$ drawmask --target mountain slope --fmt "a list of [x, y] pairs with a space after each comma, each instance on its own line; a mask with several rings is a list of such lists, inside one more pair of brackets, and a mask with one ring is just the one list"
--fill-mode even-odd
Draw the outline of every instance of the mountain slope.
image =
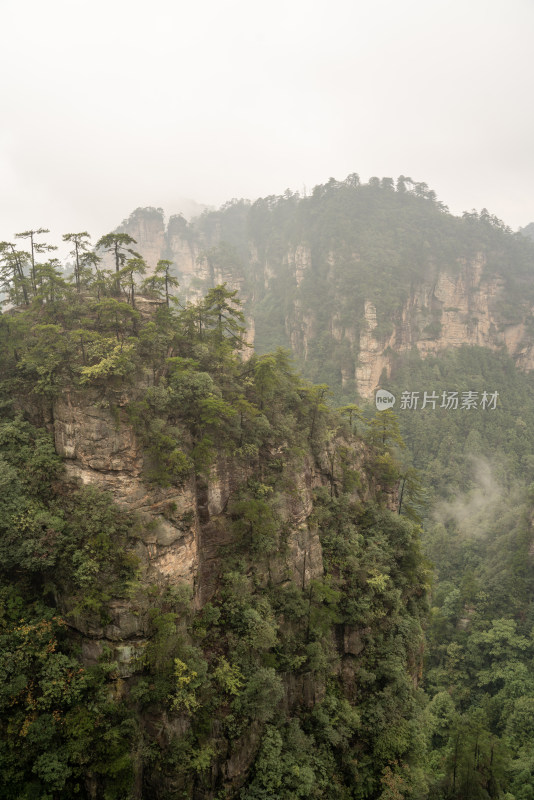
[[0, 767], [3, 797], [142, 798], [321, 798], [378, 797], [390, 786], [421, 786], [424, 742], [418, 734], [424, 714], [417, 686], [422, 666], [422, 623], [426, 614], [428, 574], [419, 550], [417, 526], [397, 513], [396, 426], [371, 423], [367, 442], [325, 404], [326, 388], [303, 382], [283, 351], [242, 361], [241, 312], [231, 293], [215, 289], [195, 306], [178, 312], [138, 297], [135, 306], [59, 284], [52, 299], [0, 315], [0, 467], [0, 543], [2, 588], [0, 592]]
[[[534, 702], [532, 622], [534, 618], [532, 497], [534, 431], [532, 371], [534, 266], [533, 248], [526, 236], [513, 234], [487, 212], [451, 218], [424, 187], [393, 191], [391, 183], [374, 181], [363, 187], [352, 177], [342, 184], [331, 182], [306, 199], [291, 195], [249, 203], [235, 203], [192, 225], [187, 233], [196, 247], [233, 248], [235, 268], [218, 275], [232, 281], [238, 275], [255, 319], [256, 345], [261, 348], [266, 342], [292, 344], [309, 376], [332, 383], [345, 402], [355, 402], [356, 391], [369, 398], [378, 383], [396, 395], [399, 423], [408, 446], [401, 491], [412, 491], [412, 508], [422, 516], [424, 549], [436, 567], [423, 685], [430, 701], [426, 709], [432, 728], [422, 798], [528, 798], [534, 789], [533, 733], [529, 721]], [[443, 392], [474, 393], [478, 400], [474, 409], [442, 407]], [[403, 392], [419, 394], [419, 407], [409, 410], [399, 404]], [[495, 409], [483, 409], [479, 401], [485, 391], [499, 393]], [[420, 408], [425, 391], [438, 397], [437, 407]]]
[[157, 257], [173, 259], [184, 295], [192, 297], [211, 285], [224, 282], [240, 292], [252, 321], [249, 336], [259, 353], [279, 345], [291, 346], [307, 376], [329, 382], [345, 395], [371, 396], [382, 375], [391, 373], [391, 351], [408, 352], [414, 347], [425, 355], [463, 344], [483, 346], [494, 350], [507, 349], [521, 369], [530, 370], [534, 365], [532, 330], [534, 247], [527, 238], [513, 233], [486, 211], [451, 217], [425, 185], [399, 179], [396, 188], [390, 179], [374, 179], [362, 186], [355, 175], [317, 187], [309, 198], [292, 194], [249, 201], [233, 201], [217, 211], [205, 213], [190, 224], [172, 217], [166, 229], [161, 213], [139, 209], [120, 228], [138, 240], [140, 249], [154, 264]]

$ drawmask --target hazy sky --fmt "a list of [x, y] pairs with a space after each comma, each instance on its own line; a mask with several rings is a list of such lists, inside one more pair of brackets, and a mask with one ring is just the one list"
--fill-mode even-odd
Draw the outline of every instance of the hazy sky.
[[243, 0], [198, 0], [189, 3], [161, 0], [0, 0], [0, 17], [2, 28], [0, 102], [0, 241], [27, 227], [49, 226], [55, 234], [86, 229], [96, 236], [112, 229], [137, 206], [162, 206], [169, 215], [180, 210], [180, 197], [217, 205], [233, 197], [255, 197], [298, 190], [357, 171], [365, 181], [372, 175], [396, 177], [402, 173], [429, 184], [454, 213], [485, 206], [515, 228], [534, 220], [534, 0], [272, 0], [261, 4]]

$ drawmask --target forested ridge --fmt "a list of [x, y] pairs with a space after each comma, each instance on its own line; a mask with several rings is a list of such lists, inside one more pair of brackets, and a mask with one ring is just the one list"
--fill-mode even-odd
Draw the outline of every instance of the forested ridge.
[[[2, 502], [1, 529], [2, 607], [1, 611], [0, 796], [19, 798], [277, 798], [310, 797], [527, 800], [534, 796], [534, 627], [532, 566], [533, 435], [532, 376], [519, 372], [508, 354], [469, 346], [422, 359], [416, 352], [399, 355], [382, 385], [399, 397], [403, 391], [498, 391], [499, 403], [493, 411], [428, 409], [376, 412], [340, 386], [338, 368], [346, 356], [328, 327], [338, 296], [346, 295], [345, 314], [358, 320], [366, 297], [376, 301], [378, 323], [387, 335], [388, 322], [434, 260], [450, 264], [483, 248], [489, 271], [509, 265], [502, 320], [512, 320], [516, 302], [528, 317], [532, 293], [532, 245], [486, 212], [454, 219], [424, 184], [361, 183], [353, 178], [319, 187], [305, 201], [291, 194], [254, 203], [234, 202], [194, 224], [214, 229], [211, 258], [223, 253], [244, 276], [245, 294], [255, 277], [244, 270], [246, 240], [253, 223], [256, 246], [282, 253], [309, 223], [327, 262], [332, 250], [347, 248], [346, 269], [336, 260], [334, 292], [327, 273], [307, 272], [302, 285], [321, 322], [305, 370], [320, 384], [310, 384], [297, 373], [286, 349], [282, 305], [293, 290], [282, 278], [257, 291], [259, 333], [275, 350], [246, 358], [245, 324], [238, 296], [225, 285], [206, 286], [202, 300], [184, 303], [170, 258], [148, 268], [126, 233], [107, 234], [93, 250], [87, 233], [67, 234], [74, 248], [68, 271], [48, 254], [44, 230], [24, 232], [16, 243], [1, 245], [6, 308], [0, 317]], [[53, 444], [55, 402], [66, 393], [108, 410], [119, 426], [130, 426], [143, 451], [143, 482], [151, 492], [194, 489], [197, 528], [217, 541], [217, 556], [199, 569], [194, 583], [154, 580], [138, 549], [151, 523], [97, 488], [69, 478]], [[89, 666], [83, 656], [88, 631], [109, 625], [117, 597], [141, 620], [142, 638], [125, 668], [112, 641]], [[210, 517], [204, 499], [220, 462], [235, 476], [224, 510]], [[290, 511], [307, 490], [314, 501], [305, 515]], [[353, 248], [358, 247], [360, 270], [354, 280]], [[99, 260], [104, 249], [110, 251], [111, 270]], [[302, 571], [293, 569], [297, 552], [304, 556]], [[168, 503], [165, 512], [175, 522], [179, 513]], [[183, 514], [179, 524], [191, 527], [193, 515]], [[406, 256], [421, 249], [419, 265]], [[321, 562], [309, 568], [320, 544]]]
[[[306, 378], [325, 383], [352, 399], [360, 389], [355, 374], [361, 354], [361, 335], [366, 333], [365, 304], [371, 302], [376, 310], [375, 339], [394, 348], [439, 339], [450, 312], [454, 328], [476, 341], [477, 328], [484, 325], [473, 272], [478, 275], [486, 320], [485, 341], [501, 347], [507, 327], [523, 323], [532, 329], [534, 244], [528, 236], [529, 227], [516, 234], [486, 208], [454, 216], [426, 184], [401, 175], [397, 180], [375, 177], [365, 183], [354, 173], [341, 182], [333, 179], [304, 195], [288, 190], [282, 195], [260, 198], [253, 202], [238, 198], [187, 223], [181, 216], [171, 217], [165, 227], [162, 209], [138, 209], [117, 229], [140, 238], [157, 229], [157, 238], [151, 239], [151, 247], [160, 248], [161, 258], [173, 259], [183, 289], [206, 292], [213, 284], [214, 275], [238, 289], [255, 328], [254, 345], [259, 354], [280, 346], [291, 348]], [[440, 275], [458, 286], [461, 296], [442, 302], [431, 295]], [[412, 329], [411, 340], [403, 341], [402, 335], [408, 325]], [[184, 251], [190, 253], [195, 265], [184, 262]]]
[[[420, 554], [417, 525], [395, 513], [398, 431], [389, 415], [371, 420], [364, 439], [351, 431], [353, 420], [329, 408], [327, 386], [307, 384], [293, 369], [286, 351], [241, 360], [243, 320], [236, 295], [220, 285], [194, 306], [176, 309], [165, 294], [164, 281], [153, 286], [151, 298], [123, 300], [120, 267], [105, 284], [86, 288], [82, 271], [70, 281], [35, 266], [35, 283], [25, 275], [29, 304], [11, 308], [0, 317], [2, 373], [2, 490], [1, 747], [2, 797], [342, 797], [382, 795], [399, 787], [424, 785], [419, 719], [425, 707], [413, 684], [419, 677], [428, 574]], [[115, 414], [118, 426], [131, 424], [143, 447], [146, 491], [195, 486], [200, 527], [212, 524], [220, 542], [216, 583], [208, 600], [201, 603], [202, 569], [195, 585], [151, 579], [138, 549], [148, 523], [93, 486], [80, 486], [67, 477], [53, 446], [54, 403], [67, 391], [81, 403], [86, 392]], [[144, 633], [128, 642], [134, 656], [111, 639], [95, 664], [84, 663], [84, 640], [109, 627], [118, 597]], [[223, 512], [209, 520], [202, 499], [216, 458], [224, 457], [241, 476]], [[304, 534], [323, 549], [314, 573], [292, 573], [293, 551]], [[306, 512], [306, 534], [294, 530], [289, 509], [308, 480], [314, 506]], [[163, 513], [174, 520], [178, 512], [170, 502]], [[184, 514], [179, 522], [190, 526], [192, 514]]]

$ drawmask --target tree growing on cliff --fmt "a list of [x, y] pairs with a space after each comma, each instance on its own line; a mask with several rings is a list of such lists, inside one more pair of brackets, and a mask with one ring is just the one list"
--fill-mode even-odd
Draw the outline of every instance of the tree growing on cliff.
[[40, 254], [53, 251], [57, 249], [57, 247], [41, 242], [35, 241], [35, 236], [39, 236], [50, 232], [49, 229], [41, 228], [33, 230], [28, 230], [14, 235], [17, 238], [26, 239], [30, 240], [31, 277], [31, 282], [34, 293], [37, 287], [36, 280], [36, 263], [35, 258], [36, 254]]
[[161, 258], [158, 262], [153, 275], [143, 281], [143, 288], [149, 290], [151, 294], [165, 299], [166, 306], [169, 307], [171, 299], [176, 301], [176, 298], [171, 298], [170, 289], [178, 287], [179, 283], [177, 278], [171, 274], [172, 261]]
[[128, 300], [134, 309], [135, 307], [135, 282], [134, 275], [140, 275], [145, 273], [146, 269], [146, 262], [139, 256], [134, 256], [126, 261], [126, 263], [119, 272], [120, 281], [124, 281], [124, 285], [127, 291]]
[[78, 233], [71, 233], [63, 235], [63, 241], [73, 244], [74, 248], [70, 253], [75, 259], [74, 268], [74, 275], [76, 288], [79, 293], [81, 287], [82, 265], [83, 264], [82, 257], [84, 253], [86, 253], [89, 247], [90, 239], [89, 233], [85, 231]]
[[2, 281], [2, 286], [8, 297], [8, 301], [18, 305], [22, 297], [26, 306], [29, 301], [29, 292], [28, 279], [25, 273], [26, 268], [30, 257], [28, 253], [16, 250], [14, 244], [7, 242], [0, 242], [0, 278]]
[[177, 288], [179, 284], [178, 279], [172, 275], [171, 276], [170, 269], [173, 262], [165, 259], [160, 259], [157, 264], [155, 272], [156, 275], [164, 287], [164, 292], [166, 306], [169, 307], [169, 297], [170, 299], [169, 287]]
[[137, 243], [135, 239], [127, 234], [123, 233], [110, 233], [101, 237], [96, 244], [96, 249], [101, 249], [109, 253], [113, 256], [115, 264], [115, 289], [117, 296], [120, 292], [120, 281], [119, 272], [124, 265], [128, 254], [134, 257], [140, 257], [140, 255], [127, 246]]
[[245, 330], [245, 319], [240, 307], [242, 303], [237, 296], [237, 290], [232, 291], [226, 288], [228, 284], [224, 283], [209, 290], [204, 300], [205, 318], [205, 326], [214, 330], [219, 343], [225, 338], [231, 338], [234, 348], [242, 348], [245, 344], [243, 337]]
[[385, 449], [392, 446], [396, 446], [403, 449], [405, 446], [400, 433], [398, 420], [394, 412], [389, 409], [385, 409], [377, 412], [369, 424], [367, 439], [372, 445]]
[[53, 303], [65, 296], [69, 289], [69, 287], [63, 276], [61, 265], [58, 259], [50, 259], [42, 264], [36, 264], [35, 270], [36, 288], [36, 298], [42, 302]]

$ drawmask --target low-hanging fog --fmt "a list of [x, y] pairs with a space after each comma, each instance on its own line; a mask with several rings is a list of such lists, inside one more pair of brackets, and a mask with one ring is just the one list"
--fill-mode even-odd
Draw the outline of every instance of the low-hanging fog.
[[94, 237], [114, 227], [136, 206], [162, 206], [169, 215], [183, 210], [183, 197], [214, 206], [236, 196], [254, 197], [283, 193], [286, 187], [303, 192], [333, 176], [339, 179], [356, 170], [366, 180], [372, 175], [409, 175], [430, 185], [453, 212], [486, 206], [515, 229], [532, 221], [534, 111], [531, 100], [534, 78], [530, 63], [534, 8], [530, 1], [462, 0], [353, 2], [273, 2], [264, 7], [238, 0], [221, 4], [210, 0], [184, 5], [161, 0], [148, 4], [136, 0], [74, 4], [62, 0], [2, 2], [3, 44], [0, 52], [2, 125], [0, 130], [1, 240], [29, 227], [48, 226], [56, 238], [68, 230], [90, 230]]

